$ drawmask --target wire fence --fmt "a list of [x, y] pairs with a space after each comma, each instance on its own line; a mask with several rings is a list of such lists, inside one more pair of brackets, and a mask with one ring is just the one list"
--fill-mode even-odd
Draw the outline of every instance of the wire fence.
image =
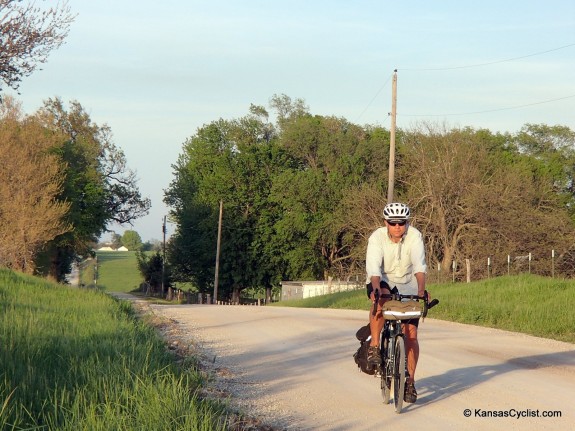
[[427, 276], [428, 282], [444, 283], [449, 282], [468, 282], [487, 279], [498, 276], [507, 275], [533, 274], [555, 278], [575, 278], [575, 249], [570, 249], [564, 252], [560, 253], [553, 249], [544, 251], [540, 250], [519, 255], [495, 256], [489, 256], [481, 258], [458, 260], [452, 261], [449, 271], [445, 271], [437, 261], [428, 267]]

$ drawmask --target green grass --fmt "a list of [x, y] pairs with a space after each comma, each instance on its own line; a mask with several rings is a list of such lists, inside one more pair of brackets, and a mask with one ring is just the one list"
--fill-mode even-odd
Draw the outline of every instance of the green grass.
[[98, 290], [67, 287], [0, 269], [0, 430], [19, 430], [23, 429], [68, 431], [87, 430], [225, 430], [225, 413], [222, 407], [208, 401], [199, 399], [197, 395], [203, 381], [193, 361], [176, 368], [173, 356], [167, 352], [163, 342], [151, 327], [136, 319], [130, 304], [115, 300]]
[[[136, 252], [132, 251], [119, 252], [117, 251], [104, 251], [97, 253], [97, 259], [98, 271], [97, 284], [98, 288], [108, 292], [129, 292], [137, 288], [144, 279], [139, 272], [137, 265]], [[96, 260], [92, 259], [83, 262], [81, 276], [82, 282], [87, 286], [94, 286], [94, 268], [96, 264]]]
[[533, 275], [521, 275], [519, 276], [507, 276], [466, 284], [443, 284], [430, 287], [431, 293], [440, 299], [441, 303], [437, 308], [432, 310], [433, 316], [441, 319], [503, 329], [574, 343], [575, 339], [575, 315], [572, 311], [575, 306], [575, 281], [549, 278]]
[[138, 270], [136, 255], [135, 251], [127, 251], [125, 252], [97, 252], [99, 269], [98, 274], [98, 285], [105, 290], [113, 292], [128, 292], [137, 288], [144, 279]]
[[[429, 317], [463, 323], [496, 328], [529, 334], [546, 338], [575, 343], [575, 315], [572, 311], [575, 307], [575, 281], [554, 279], [533, 275], [522, 275], [518, 276], [508, 276], [470, 283], [458, 283], [432, 284], [427, 287], [432, 296], [440, 300], [440, 304], [429, 312]], [[371, 304], [367, 298], [364, 288], [356, 291], [344, 292], [299, 300], [283, 301], [273, 304], [279, 306], [326, 308], [362, 309], [367, 311]]]

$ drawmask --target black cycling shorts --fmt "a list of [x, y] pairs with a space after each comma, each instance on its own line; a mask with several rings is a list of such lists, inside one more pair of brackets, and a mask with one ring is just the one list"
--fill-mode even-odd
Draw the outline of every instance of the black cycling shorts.
[[[405, 324], [409, 324], [418, 327], [420, 318], [416, 318], [414, 319], [410, 319], [402, 320], [401, 322]], [[373, 288], [371, 284], [372, 283], [367, 283], [366, 287], [367, 291], [367, 296], [369, 299], [372, 292], [373, 292]], [[391, 291], [390, 287], [389, 286], [384, 280], [380, 281], [380, 288], [386, 288]]]

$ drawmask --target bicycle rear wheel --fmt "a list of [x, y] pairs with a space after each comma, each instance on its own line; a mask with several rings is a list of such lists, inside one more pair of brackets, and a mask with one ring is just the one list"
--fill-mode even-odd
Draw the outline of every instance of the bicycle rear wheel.
[[393, 366], [394, 403], [396, 413], [400, 413], [403, 405], [405, 386], [405, 375], [406, 363], [405, 346], [403, 337], [399, 336], [395, 338], [395, 348]]

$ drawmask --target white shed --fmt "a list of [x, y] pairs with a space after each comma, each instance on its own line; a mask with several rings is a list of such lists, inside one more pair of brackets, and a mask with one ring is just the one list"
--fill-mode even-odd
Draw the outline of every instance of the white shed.
[[324, 295], [338, 292], [365, 288], [365, 284], [355, 281], [350, 281], [331, 280], [327, 281], [282, 281], [281, 284], [282, 289], [281, 300], [298, 299], [303, 299], [320, 295]]

